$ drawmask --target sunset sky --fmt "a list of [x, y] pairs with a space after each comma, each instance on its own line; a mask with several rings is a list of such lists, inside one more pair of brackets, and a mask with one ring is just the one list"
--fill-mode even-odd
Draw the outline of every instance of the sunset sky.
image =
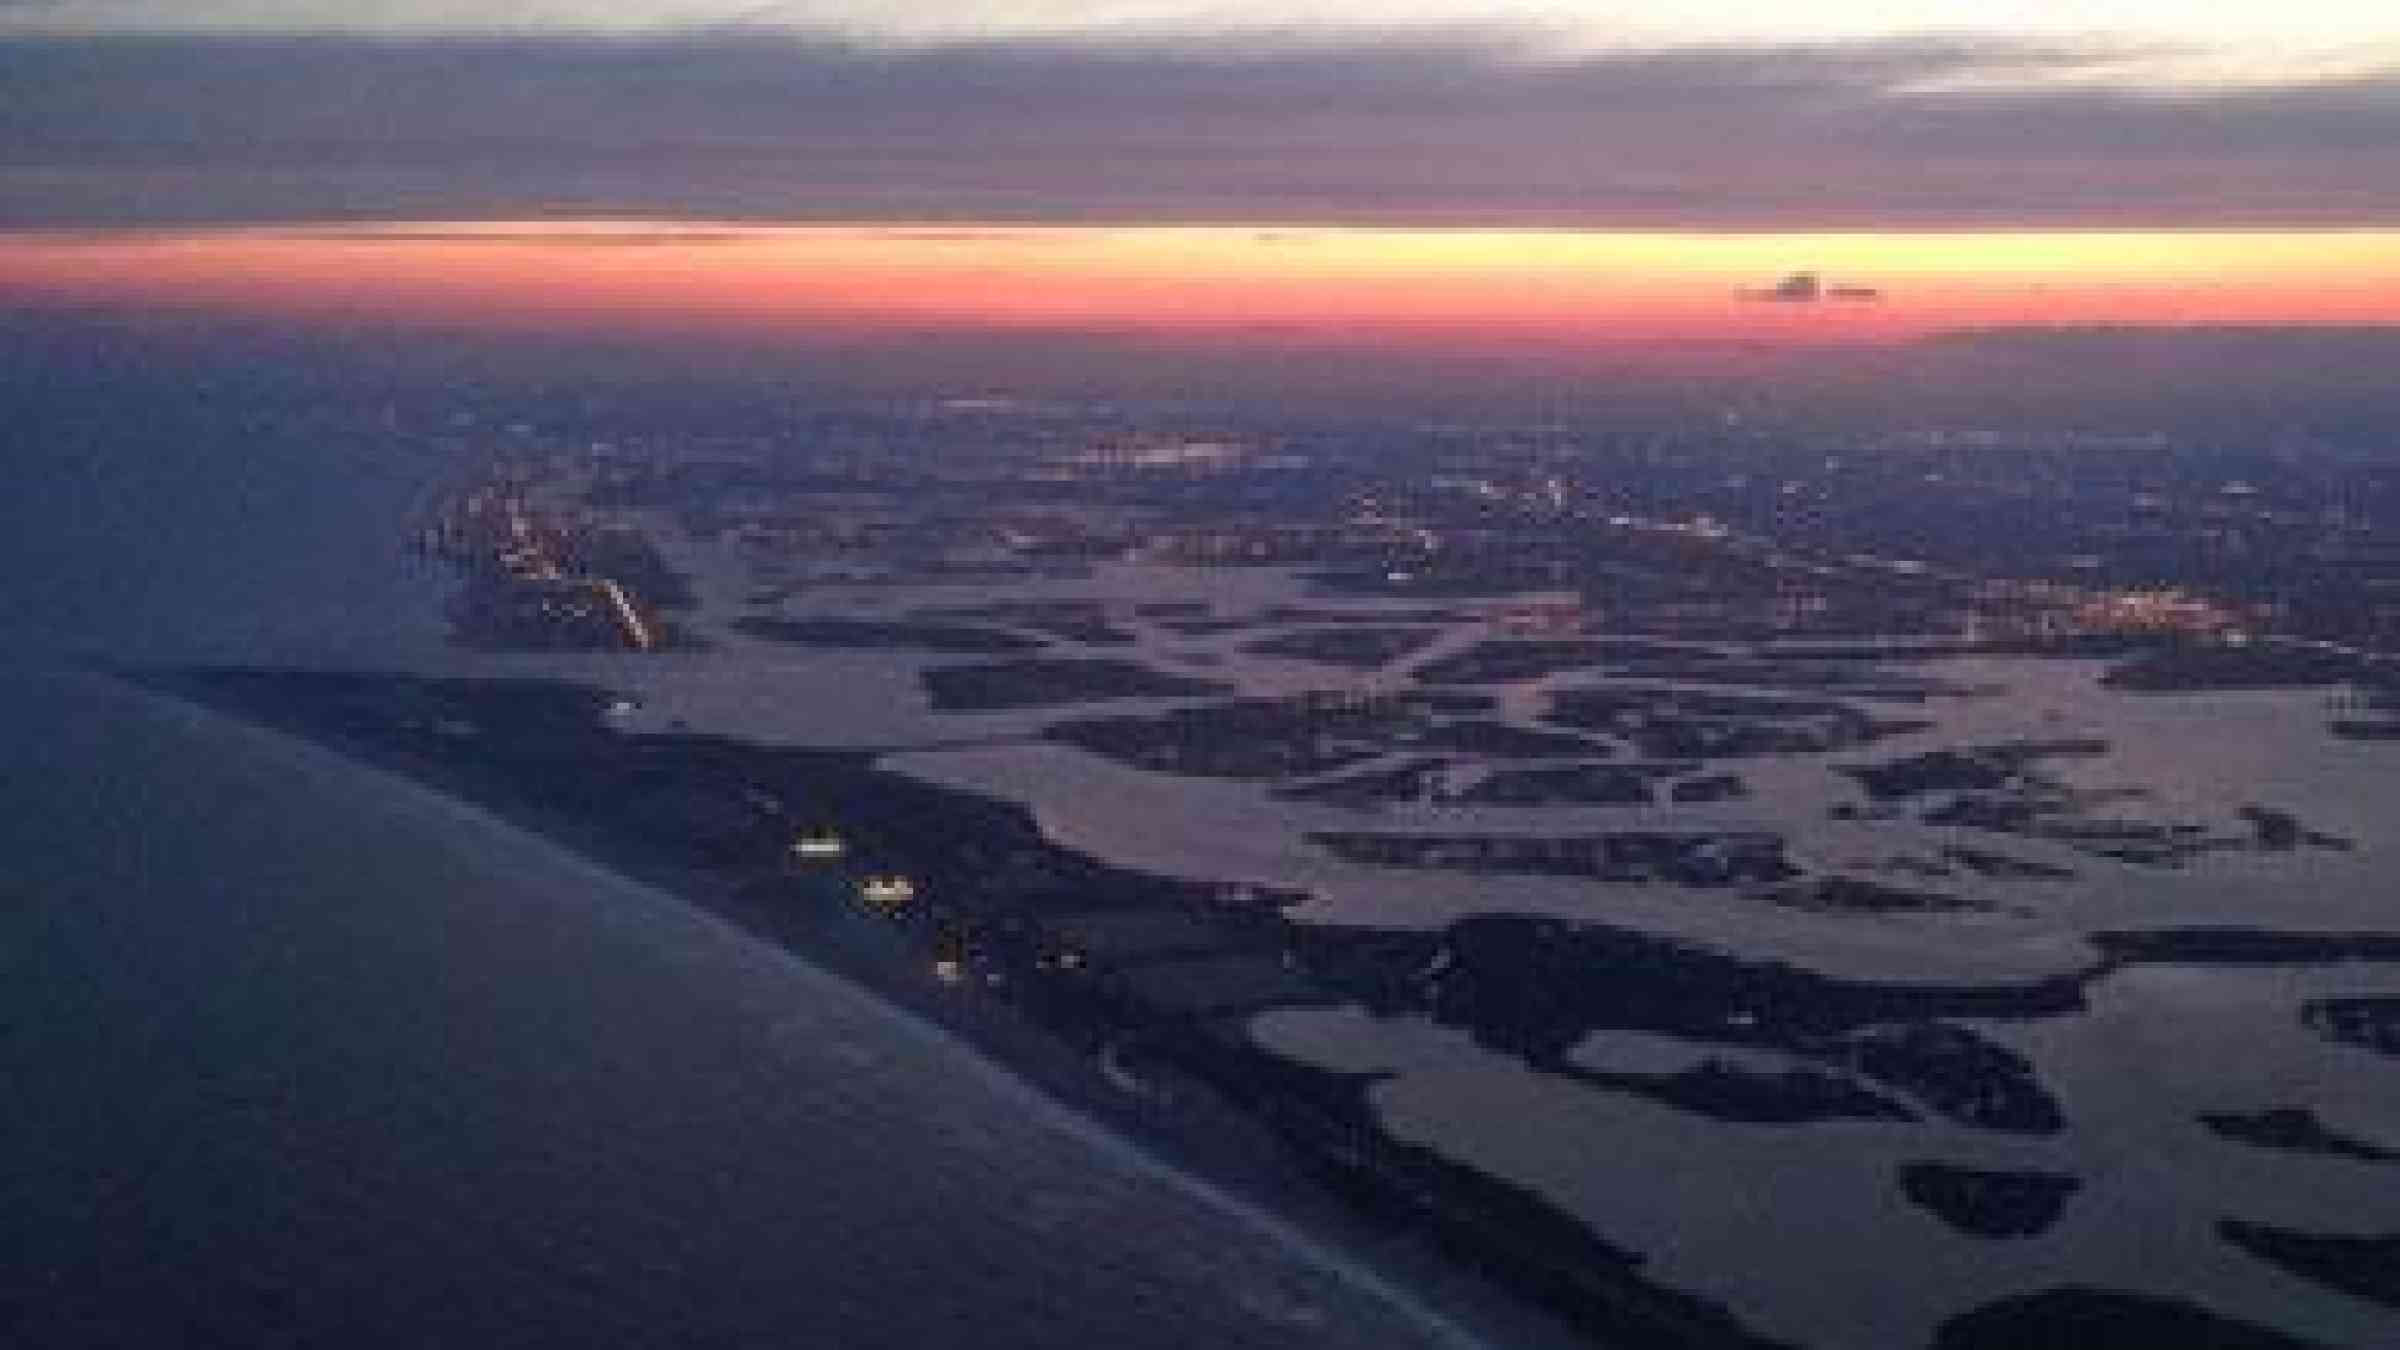
[[2400, 324], [2400, 9], [2381, 4], [1987, 0], [1974, 4], [1531, 3], [1000, 0], [971, 6], [828, 0], [775, 4], [269, 0], [15, 0], [0, 18], [0, 296], [26, 301], [194, 306], [297, 315], [752, 329], [846, 324], [1526, 336], [1594, 343], [1671, 339], [1851, 342], [1999, 324]]
[[[161, 302], [306, 317], [765, 333], [830, 327], [1147, 328], [1163, 332], [1583, 344], [1750, 339], [1823, 344], [1887, 340], [1953, 329], [2025, 324], [2368, 324], [2400, 319], [2400, 231], [2262, 232], [1685, 233], [1180, 226], [927, 228], [536, 222], [23, 235], [0, 244], [0, 293], [56, 301]], [[1789, 282], [1796, 268], [1814, 269], [1815, 290]]]

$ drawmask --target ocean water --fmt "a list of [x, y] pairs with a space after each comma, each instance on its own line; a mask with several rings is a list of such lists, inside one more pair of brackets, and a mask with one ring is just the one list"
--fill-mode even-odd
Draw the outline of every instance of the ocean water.
[[443, 586], [434, 568], [406, 552], [408, 524], [461, 469], [458, 451], [356, 412], [336, 418], [254, 401], [255, 395], [167, 388], [145, 381], [89, 389], [20, 383], [0, 392], [9, 488], [0, 503], [0, 661], [47, 662], [62, 654], [128, 659], [378, 664], [432, 656], [441, 647]]
[[20, 721], [0, 788], [0, 843], [12, 860], [0, 961], [10, 1111], [0, 1114], [0, 1199], [11, 1255], [0, 1267], [0, 1321], [22, 1345], [1465, 1345], [1349, 1265], [1097, 1133], [944, 1037], [774, 949], [458, 804], [277, 736], [83, 677], [15, 674], [0, 685]]
[[399, 528], [452, 466], [386, 443], [294, 435], [201, 413], [182, 424], [55, 406], [17, 422], [0, 640], [0, 1090], [0, 1344], [31, 1346], [1400, 1346], [1471, 1342], [1360, 1267], [1101, 1133], [949, 1039], [779, 951], [458, 803], [281, 736], [139, 692], [83, 667], [87, 660], [216, 660], [466, 670], [439, 642], [438, 587], [399, 551]]

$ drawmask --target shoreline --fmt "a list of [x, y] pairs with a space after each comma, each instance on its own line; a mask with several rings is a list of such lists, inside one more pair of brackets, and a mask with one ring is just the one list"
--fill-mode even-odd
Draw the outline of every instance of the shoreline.
[[[605, 692], [570, 680], [190, 667], [104, 671], [148, 694], [267, 729], [411, 782], [728, 923], [968, 1048], [982, 1064], [1165, 1168], [1241, 1205], [1469, 1339], [1516, 1346], [1751, 1347], [1789, 1344], [1751, 1328], [1708, 1297], [1651, 1280], [1645, 1254], [1622, 1246], [1536, 1191], [1392, 1134], [1369, 1094], [1382, 1076], [1319, 1067], [1269, 1049], [1249, 1032], [1253, 1016], [1274, 1009], [1354, 1009], [1457, 1027], [1535, 1071], [1733, 1123], [1934, 1119], [2017, 1137], [2053, 1135], [2067, 1124], [2034, 1063], [1968, 1025], [2081, 1015], [2086, 987], [2139, 964], [2302, 965], [2391, 957], [2394, 934], [2197, 927], [2093, 932], [2091, 961], [2049, 978], [1963, 985], [1842, 979], [1629, 930], [1493, 912], [1429, 932], [1294, 923], [1281, 911], [1298, 897], [1109, 865], [1048, 838], [1026, 807], [975, 789], [939, 786], [881, 766], [882, 751], [786, 748], [691, 732], [627, 735], [610, 724]], [[1610, 1073], [1573, 1062], [1572, 1046], [1606, 1028], [1678, 1035], [1790, 1057], [1795, 1072]], [[838, 870], [786, 861], [787, 844], [838, 827], [852, 853]], [[863, 894], [866, 876], [914, 876], [923, 893], [890, 908]], [[1950, 1321], [2019, 1315], [2006, 1298]], [[1618, 973], [1598, 986], [1576, 976], [1598, 961]]]
[[[506, 795], [461, 766], [326, 725], [291, 709], [210, 686], [228, 670], [102, 668], [99, 672], [147, 694], [292, 737], [449, 798], [721, 920], [967, 1046], [986, 1065], [1152, 1160], [1349, 1261], [1471, 1342], [1516, 1346], [1763, 1347], [1785, 1344], [1747, 1329], [1701, 1298], [1640, 1280], [1641, 1256], [1616, 1248], [1529, 1191], [1385, 1135], [1364, 1095], [1374, 1078], [1322, 1070], [1274, 1055], [1248, 1038], [1245, 1015], [1128, 1027], [1105, 1057], [1072, 1043], [1025, 1008], [937, 982], [905, 931], [851, 911], [777, 903], [719, 873], [632, 846], [598, 821]], [[1166, 1092], [1123, 1092], [1115, 1050], [1134, 1040], [1163, 1073]], [[422, 680], [411, 676], [335, 673], [336, 681], [575, 689], [565, 681], [492, 679]], [[874, 751], [817, 752], [812, 757], [848, 761], [857, 775], [874, 774]], [[926, 792], [1016, 813], [1013, 803], [911, 783]], [[325, 673], [281, 670], [241, 675], [307, 681]], [[1226, 1075], [1253, 1081], [1251, 1093], [1226, 1092]]]

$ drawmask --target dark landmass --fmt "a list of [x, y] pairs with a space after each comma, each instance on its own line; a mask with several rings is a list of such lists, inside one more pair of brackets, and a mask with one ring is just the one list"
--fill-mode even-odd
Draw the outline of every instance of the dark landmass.
[[2086, 938], [2103, 956], [2100, 973], [2138, 964], [2261, 965], [2321, 965], [2352, 961], [2400, 963], [2400, 934], [2371, 932], [2301, 933], [2234, 927], [2192, 927], [2170, 929], [2097, 931]]
[[1161, 672], [1135, 662], [1108, 658], [1038, 658], [1007, 662], [935, 667], [919, 672], [934, 711], [984, 711], [1069, 704], [1125, 698], [1214, 696], [1229, 692], [1228, 684]]
[[2065, 1127], [2065, 1118], [2055, 1099], [2040, 1085], [2030, 1061], [1966, 1028], [1948, 1022], [1918, 1021], [1865, 1027], [1846, 1038], [1851, 1067], [1866, 1076], [1911, 1090], [1930, 1108], [1951, 1120], [1992, 1130], [2028, 1134], [2055, 1134]]
[[[1413, 1240], [1524, 1296], [1597, 1342], [1653, 1350], [1763, 1350], [1771, 1346], [1711, 1303], [1643, 1279], [1641, 1260], [1533, 1194], [1383, 1133], [1362, 1077], [1323, 1071], [1269, 1054], [1246, 1036], [1247, 1018], [1266, 1008], [1333, 1004], [1351, 998], [1310, 969], [1319, 935], [1282, 918], [1297, 896], [1127, 872], [1050, 843], [1020, 806], [879, 771], [870, 752], [776, 748], [698, 734], [622, 736], [607, 727], [605, 692], [561, 683], [193, 668], [134, 674], [145, 686], [299, 734], [458, 795], [684, 897], [938, 1022], [1088, 1114], [1164, 1148], [1217, 1181], [1318, 1223], [1368, 1226], [1395, 1260]], [[1174, 1088], [1156, 1099], [1109, 1090], [1093, 1064], [1101, 1046], [1115, 1047]], [[788, 847], [796, 830], [842, 836], [848, 856], [836, 865], [796, 862]], [[866, 902], [858, 881], [882, 873], [913, 877], [917, 894], [896, 908]]]
[[2400, 996], [2370, 996], [2366, 997], [2314, 999], [2302, 1004], [2302, 1022], [2325, 1039], [2393, 1056], [2400, 1056]]
[[1927, 856], [1915, 853], [1897, 853], [1869, 866], [1874, 870], [1931, 879], [1947, 879], [1956, 877], [1959, 869], [1948, 860], [1937, 855]]
[[1312, 776], [1356, 765], [1386, 753], [1424, 749], [1445, 718], [1458, 713], [1488, 711], [1489, 701], [1418, 693], [1372, 696], [1313, 693], [1286, 698], [1237, 699], [1157, 714], [1072, 720], [1047, 728], [1042, 735], [1146, 770], [1202, 777], [1262, 780]]
[[2071, 879], [2077, 875], [2072, 869], [2019, 859], [1986, 850], [1954, 845], [1942, 848], [1941, 857], [1986, 879], [2015, 879], [2060, 880]]
[[1609, 673], [1619, 678], [1672, 681], [1695, 684], [1746, 686], [1761, 689], [1839, 693], [1846, 696], [1880, 701], [1920, 703], [1934, 697], [1962, 697], [1975, 692], [1968, 687], [1926, 676], [1893, 672], [1855, 664], [1725, 657], [1703, 650], [1684, 654], [1610, 664]]
[[961, 654], [1005, 654], [1038, 650], [1048, 645], [1040, 640], [998, 630], [927, 622], [898, 622], [825, 617], [796, 619], [742, 617], [727, 625], [734, 631], [759, 639], [800, 646], [861, 649], [899, 649]]
[[2206, 1127], [2221, 1136], [2258, 1147], [2375, 1163], [2400, 1162], [2400, 1152], [2330, 1130], [2309, 1109], [2286, 1107], [2251, 1113], [2203, 1113], [2197, 1118]]
[[1995, 790], [2013, 783], [2041, 759], [2064, 756], [2087, 757], [2102, 755], [2110, 749], [2106, 741], [2079, 738], [2050, 741], [2020, 741], [1953, 749], [1940, 749], [1877, 764], [1842, 766], [1837, 771], [1858, 781], [1870, 796], [1878, 800], [1902, 799], [1934, 791]]
[[1443, 800], [1486, 806], [1611, 805], [1649, 806], [1655, 802], [1654, 783], [1690, 771], [1689, 764], [1579, 764], [1554, 767], [1499, 769]]
[[2089, 803], [2067, 793], [2036, 786], [1986, 794], [1962, 793], [1943, 804], [1923, 812], [1919, 818], [1924, 824], [1972, 828], [2000, 834], [2042, 839], [2091, 856], [2150, 867], [2178, 867], [2194, 856], [2223, 849], [2248, 847], [2248, 841], [2211, 835], [2205, 825], [2090, 816]]
[[2288, 812], [2273, 810], [2255, 805], [2245, 805], [2237, 813], [2253, 826], [2255, 842], [2260, 849], [2271, 851], [2292, 851], [2302, 842], [2303, 832], [2297, 817]]
[[1625, 883], [1667, 882], [1702, 887], [1780, 881], [1795, 875], [1779, 835], [1750, 832], [1619, 831], [1555, 836], [1328, 832], [1310, 833], [1309, 840], [1346, 861], [1360, 865], [1430, 870], [1579, 877]]
[[1411, 758], [1388, 768], [1273, 789], [1271, 795], [1280, 798], [1360, 809], [1395, 803], [1412, 803], [1430, 800], [1437, 794], [1439, 778], [1454, 761], [1439, 757]]
[[[1753, 832], [1623, 831], [1556, 836], [1319, 831], [1308, 835], [1311, 842], [1354, 864], [1426, 870], [1575, 877], [1630, 884], [1663, 882], [1692, 887], [1762, 886], [1750, 898], [1793, 909], [1862, 914], [1981, 911], [1994, 908], [1987, 902], [1841, 875], [1799, 878], [1779, 836]], [[1289, 795], [1357, 807], [1391, 801], [1437, 801], [1489, 806], [1651, 804], [1650, 781], [1679, 771], [1682, 766], [1598, 766], [1497, 775], [1465, 791], [1444, 795], [1434, 789], [1441, 761], [1417, 761], [1389, 770], [1291, 791]]]
[[1918, 720], [1880, 720], [1850, 705], [1832, 701], [1780, 696], [1699, 692], [1652, 685], [1625, 685], [1559, 691], [1543, 720], [1568, 727], [1617, 735], [1632, 742], [1646, 757], [1657, 759], [1701, 759], [1818, 752], [1865, 744], [1887, 736], [1924, 729], [1931, 724]]
[[984, 620], [1037, 632], [1063, 640], [1090, 645], [1129, 645], [1138, 640], [1134, 634], [1110, 623], [1105, 605], [1097, 600], [1011, 601], [985, 605], [930, 608], [918, 611], [916, 617], [932, 620]]
[[1844, 768], [1880, 799], [1903, 799], [1943, 790], [1955, 794], [1920, 814], [1920, 822], [2040, 839], [2084, 854], [2140, 866], [2171, 868], [2208, 853], [2243, 850], [2285, 852], [2301, 846], [2347, 851], [2355, 846], [2347, 839], [2309, 828], [2289, 813], [2251, 805], [2238, 813], [2252, 826], [2249, 837], [2214, 831], [2205, 823], [2116, 818], [2096, 812], [2113, 800], [2148, 795], [2142, 788], [2081, 792], [2031, 770], [2011, 767], [2045, 754], [2085, 752], [2055, 750], [2051, 744], [2029, 742], [2024, 755], [2014, 759], [1989, 753], [2004, 747], [1936, 751], [1883, 765]]
[[2146, 654], [2112, 668], [2101, 677], [2104, 686], [2136, 692], [2174, 692], [2322, 687], [2346, 682], [2363, 674], [2365, 669], [2356, 657], [2317, 649], [2275, 645], [2180, 645]]
[[1275, 605], [1259, 614], [1260, 621], [1271, 624], [1328, 624], [1357, 623], [1423, 626], [1443, 626], [1470, 621], [1478, 617], [1470, 611], [1454, 609], [1416, 608], [1340, 609], [1305, 606]]
[[1430, 711], [1448, 716], [1468, 716], [1492, 713], [1498, 706], [1498, 699], [1492, 695], [1468, 691], [1434, 689], [1417, 691], [1404, 694], [1386, 694], [1374, 696], [1379, 700], [1406, 706], [1420, 706]]
[[2076, 1177], [2046, 1172], [1981, 1170], [1934, 1162], [1904, 1164], [1898, 1173], [1901, 1190], [1908, 1199], [1962, 1233], [1989, 1239], [2023, 1238], [2045, 1232], [2063, 1214], [2066, 1203], [2083, 1185]]
[[1376, 670], [1431, 644], [1441, 636], [1439, 628], [1352, 626], [1301, 630], [1268, 638], [1248, 645], [1245, 650], [1253, 654], [1305, 660], [1359, 670]]
[[2400, 1235], [2356, 1236], [2310, 1234], [2229, 1218], [2216, 1225], [2220, 1236], [2233, 1245], [2281, 1269], [2352, 1296], [2400, 1309]]
[[1446, 1256], [1543, 1305], [1596, 1345], [1665, 1350], [1794, 1350], [1753, 1333], [1713, 1303], [1641, 1279], [1642, 1257], [1606, 1240], [1524, 1188], [1489, 1177], [1422, 1146], [1392, 1139], [1383, 1132], [1359, 1080], [1293, 1064], [1245, 1044], [1222, 1052], [1236, 1058], [1235, 1071], [1217, 1075], [1231, 1103], [1260, 1115], [1299, 1154], [1312, 1179], [1352, 1205], [1361, 1215], [1395, 1233], [1423, 1232]]
[[[1518, 914], [1485, 914], [1462, 919], [1440, 933], [1295, 927], [1296, 948], [1312, 977], [1381, 1015], [1416, 1014], [1467, 1030], [1487, 1049], [1520, 1057], [1532, 1068], [1607, 1087], [1567, 1057], [1595, 1031], [1620, 1030], [1659, 1033], [1706, 1044], [1781, 1052], [1853, 1083], [1861, 1079], [1907, 1095], [1934, 1113], [1977, 1128], [2042, 1135], [2064, 1128], [2064, 1115], [2021, 1056], [1945, 1019], [2020, 1020], [2073, 1014], [2084, 1007], [2081, 979], [2064, 977], [2023, 984], [1959, 987], [1841, 980], [1776, 962], [1751, 961], [1641, 932]], [[1696, 1095], [1689, 1081], [1669, 1091], [1654, 1081], [1624, 1086], [1674, 1106], [1706, 1100], [1719, 1111], [1730, 1096], [1760, 1097], [1779, 1086], [1792, 1090], [1788, 1113], [1817, 1109], [1827, 1098], [1824, 1083], [1761, 1075], [1723, 1090]]]
[[1415, 678], [1424, 683], [1449, 684], [1508, 683], [1614, 663], [1673, 658], [1679, 669], [1700, 667], [1722, 656], [1711, 649], [1637, 640], [1558, 639], [1487, 639], [1459, 652], [1425, 664], [1414, 672]]
[[2331, 733], [2340, 738], [2362, 741], [2400, 741], [2400, 719], [2380, 718], [2376, 719], [2336, 719], [2328, 724]]
[[1739, 775], [1724, 773], [1689, 777], [1675, 782], [1670, 789], [1670, 800], [1679, 804], [1694, 804], [1747, 798], [1750, 794], [1746, 783]]
[[[1382, 769], [1276, 789], [1273, 796], [1359, 808], [1390, 804], [1435, 803], [1486, 806], [1536, 807], [1563, 804], [1600, 805], [1647, 805], [1653, 801], [1652, 782], [1688, 771], [1690, 765], [1586, 764], [1536, 769], [1498, 769], [1460, 789], [1451, 785], [1459, 760], [1443, 756], [1419, 756]], [[1416, 739], [1418, 745], [1437, 739], [1429, 736]]]
[[1669, 1074], [1642, 1074], [1594, 1069], [1572, 1064], [1553, 1065], [1548, 1072], [1605, 1090], [1641, 1097], [1685, 1112], [1728, 1123], [1770, 1125], [1815, 1123], [1830, 1120], [1875, 1120], [1912, 1123], [1921, 1119], [1916, 1112], [1847, 1078], [1805, 1066], [1771, 1073], [1750, 1069], [1713, 1056], [1690, 1068]]
[[1858, 781], [1872, 799], [1885, 800], [1904, 798], [1931, 791], [1988, 790], [2001, 788], [2015, 777], [2018, 770], [1970, 751], [1936, 750], [1882, 764], [1838, 767], [1837, 771]]
[[2324, 1350], [2312, 1343], [2245, 1322], [2222, 1317], [2180, 1300], [2073, 1286], [2002, 1299], [1942, 1322], [1932, 1350]]
[[1983, 645], [1957, 640], [1852, 644], [1816, 643], [1771, 643], [1758, 645], [1749, 650], [1752, 656], [1763, 659], [1817, 662], [1920, 662], [1973, 654], [1986, 649]]
[[1530, 729], [1499, 722], [1479, 720], [1453, 720], [1433, 724], [1416, 733], [1412, 745], [1505, 758], [1546, 758], [1559, 757], [1598, 758], [1615, 754], [1615, 747], [1609, 743], [1571, 734]]
[[2253, 843], [2262, 851], [2288, 852], [2303, 846], [2349, 851], [2356, 847], [2351, 840], [2308, 828], [2292, 812], [2251, 804], [2240, 808], [2237, 814], [2253, 826]]
[[1871, 914], [1986, 911], [1995, 907], [1986, 902], [1936, 892], [1904, 888], [1846, 875], [1824, 875], [1755, 892], [1756, 898], [1784, 907], [1815, 912]]

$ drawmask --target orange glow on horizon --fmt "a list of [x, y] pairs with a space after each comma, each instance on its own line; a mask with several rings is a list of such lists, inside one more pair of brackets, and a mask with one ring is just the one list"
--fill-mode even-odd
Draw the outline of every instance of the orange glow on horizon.
[[[748, 334], [893, 330], [1132, 331], [1171, 335], [1274, 333], [1312, 339], [1472, 346], [1482, 341], [1604, 348], [1679, 341], [1792, 345], [1892, 342], [1953, 328], [2067, 324], [2400, 324], [2400, 231], [1705, 234], [1610, 232], [1192, 227], [714, 226], [535, 223], [0, 237], [0, 297], [31, 301], [194, 307], [245, 314], [549, 330], [595, 328]], [[1871, 287], [1877, 298], [1774, 302], [1755, 295], [1803, 270], [1830, 287]]]

